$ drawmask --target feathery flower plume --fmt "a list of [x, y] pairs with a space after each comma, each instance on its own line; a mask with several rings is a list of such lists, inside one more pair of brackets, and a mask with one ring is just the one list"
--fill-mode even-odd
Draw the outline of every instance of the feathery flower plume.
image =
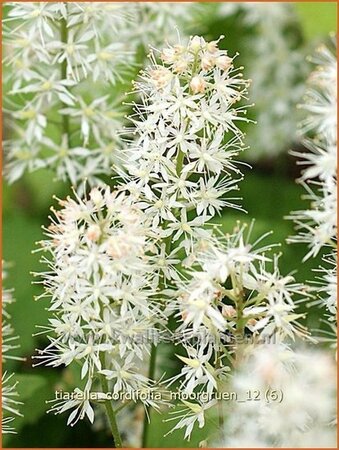
[[304, 144], [307, 150], [306, 152], [292, 152], [300, 159], [298, 163], [305, 166], [301, 178], [301, 182], [305, 188], [307, 193], [306, 199], [310, 201], [310, 207], [303, 211], [293, 212], [289, 218], [293, 219], [296, 225], [297, 234], [289, 238], [287, 242], [296, 243], [306, 243], [309, 250], [304, 259], [305, 260], [322, 252], [323, 263], [321, 267], [315, 270], [317, 274], [314, 289], [319, 297], [319, 304], [325, 307], [329, 315], [329, 322], [336, 322], [337, 262], [337, 61], [334, 53], [327, 47], [321, 45], [315, 57], [310, 60], [317, 65], [309, 80], [309, 88], [305, 96], [305, 102], [301, 106], [308, 114], [301, 124], [301, 132], [304, 137]]
[[[3, 413], [2, 416], [2, 433], [6, 434], [10, 433], [13, 434], [17, 433], [11, 423], [15, 420], [15, 416], [22, 416], [18, 408], [23, 403], [16, 399], [19, 395], [16, 389], [17, 383], [12, 381], [13, 373], [9, 374], [5, 371], [2, 375], [2, 394], [1, 392]], [[14, 330], [10, 322], [11, 317], [7, 310], [8, 305], [14, 302], [13, 291], [4, 287], [2, 290], [2, 349], [1, 351], [3, 364], [9, 359], [20, 360], [22, 359], [10, 353], [19, 347], [19, 345], [13, 345], [13, 342], [17, 340], [18, 336], [13, 336]], [[6, 263], [2, 260], [2, 279], [3, 283], [7, 276]]]

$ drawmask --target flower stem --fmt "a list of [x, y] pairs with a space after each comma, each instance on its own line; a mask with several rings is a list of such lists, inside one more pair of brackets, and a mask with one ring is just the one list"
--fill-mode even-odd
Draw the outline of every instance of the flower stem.
[[238, 367], [242, 358], [243, 354], [244, 347], [245, 321], [243, 316], [244, 304], [244, 294], [243, 287], [239, 281], [234, 274], [231, 274], [232, 285], [235, 296], [235, 302], [237, 317], [236, 315], [235, 344], [235, 367]]
[[[147, 406], [146, 409], [144, 419], [143, 429], [142, 444], [142, 448], [146, 448], [147, 444], [148, 437], [149, 431], [150, 406]], [[157, 346], [153, 344], [152, 343], [151, 351], [149, 367], [149, 371], [148, 375], [149, 379], [153, 380], [155, 375], [156, 362], [156, 358]]]
[[[218, 404], [218, 417], [219, 427], [221, 431], [222, 437], [223, 440], [224, 438], [223, 434], [224, 424], [224, 414], [222, 401], [219, 401]], [[221, 368], [222, 366], [221, 356], [221, 352], [218, 351], [216, 357], [217, 355], [216, 362], [216, 366], [217, 368]], [[218, 385], [218, 390], [219, 390], [221, 386]]]
[[[110, 426], [113, 438], [113, 448], [122, 448], [122, 442], [120, 434], [118, 428], [115, 411], [114, 411], [110, 400], [108, 399], [104, 401], [107, 416]], [[108, 393], [109, 391], [108, 383], [106, 378], [104, 375], [100, 374], [101, 385], [103, 393]], [[100, 355], [100, 359], [103, 366], [104, 359], [104, 355]]]
[[182, 169], [183, 165], [184, 157], [185, 155], [183, 151], [179, 149], [178, 155], [177, 158], [176, 171], [178, 176], [182, 175], [181, 174]]
[[243, 308], [244, 308], [242, 295], [239, 295], [239, 298], [237, 303], [237, 307], [236, 330], [236, 357], [235, 362], [238, 367], [243, 356], [244, 344], [244, 336], [245, 330], [243, 314]]
[[[146, 448], [148, 438], [149, 428], [150, 406], [147, 405], [144, 418], [143, 430], [142, 443], [142, 448]], [[151, 352], [149, 366], [148, 379], [154, 380], [156, 365], [156, 360], [157, 346], [152, 343]], [[177, 156], [176, 169], [177, 175], [180, 176], [182, 171], [184, 159], [185, 155], [179, 147]], [[164, 240], [166, 247], [166, 251], [169, 255], [172, 245], [171, 236], [169, 236]], [[166, 228], [168, 222], [164, 222], [162, 226]]]

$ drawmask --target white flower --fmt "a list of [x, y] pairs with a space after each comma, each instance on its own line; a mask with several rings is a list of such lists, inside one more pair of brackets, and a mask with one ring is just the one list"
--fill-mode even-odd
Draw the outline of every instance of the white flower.
[[48, 49], [56, 51], [55, 60], [54, 58], [53, 64], [57, 63], [62, 64], [65, 60], [67, 64], [67, 77], [72, 77], [75, 81], [79, 82], [82, 78], [86, 78], [90, 69], [90, 66], [88, 60], [88, 54], [89, 50], [86, 43], [94, 37], [94, 32], [91, 30], [82, 34], [77, 32], [77, 30], [71, 29], [67, 38], [67, 42], [53, 41], [48, 44]]
[[80, 119], [81, 133], [83, 138], [84, 146], [88, 145], [91, 132], [93, 134], [97, 141], [100, 141], [101, 129], [106, 125], [107, 119], [107, 112], [110, 108], [107, 104], [108, 95], [94, 99], [90, 104], [86, 104], [81, 97], [77, 97], [77, 105], [59, 110], [61, 114], [66, 115]]
[[185, 237], [193, 235], [195, 231], [195, 227], [198, 227], [204, 224], [209, 218], [209, 216], [203, 216], [197, 217], [190, 221], [188, 221], [187, 217], [187, 213], [185, 209], [181, 210], [180, 220], [175, 220], [174, 223], [169, 223], [168, 227], [172, 230], [177, 230], [173, 236], [174, 241], [178, 240], [183, 233]]
[[153, 45], [158, 44], [162, 45], [165, 42], [176, 42], [177, 38], [177, 30], [179, 29], [187, 34], [191, 26], [199, 22], [206, 9], [206, 5], [200, 5], [193, 2], [184, 3], [162, 2], [155, 3], [147, 2], [134, 3], [136, 10], [135, 12], [138, 25], [134, 32], [143, 42], [145, 46], [150, 43]]
[[194, 403], [183, 400], [182, 399], [182, 403], [185, 409], [178, 410], [172, 413], [174, 417], [166, 420], [179, 420], [177, 424], [172, 428], [168, 434], [173, 432], [175, 430], [183, 428], [186, 428], [184, 438], [189, 440], [195, 424], [197, 421], [199, 428], [203, 428], [205, 424], [205, 411], [210, 408], [216, 404], [215, 400], [205, 403]]
[[182, 382], [181, 387], [188, 395], [192, 394], [194, 390], [197, 386], [201, 385], [205, 388], [207, 393], [210, 394], [217, 388], [217, 382], [214, 376], [217, 371], [210, 362], [213, 353], [208, 348], [206, 353], [205, 349], [202, 345], [198, 350], [192, 347], [188, 347], [186, 350], [189, 357], [178, 355], [176, 356], [185, 364], [179, 374], [173, 377], [169, 381], [169, 385], [181, 378], [185, 378]]
[[307, 73], [307, 66], [304, 62], [304, 50], [300, 44], [297, 33], [292, 33], [286, 36], [286, 30], [297, 27], [298, 16], [293, 5], [288, 3], [260, 2], [246, 2], [232, 3], [220, 2], [217, 14], [229, 21], [236, 21], [244, 40], [247, 52], [242, 55], [245, 59], [248, 72], [253, 80], [251, 88], [251, 99], [254, 103], [256, 118], [259, 125], [249, 130], [246, 141], [252, 150], [246, 153], [247, 159], [256, 161], [262, 158], [272, 159], [277, 155], [286, 152], [296, 135], [297, 114], [296, 105], [301, 99], [304, 87], [302, 79]]
[[[14, 375], [14, 373], [9, 374], [5, 370], [2, 375], [2, 390], [1, 395], [3, 415], [2, 416], [2, 433], [16, 433], [15, 429], [10, 423], [15, 420], [15, 416], [22, 416], [17, 407], [23, 403], [15, 399], [19, 396], [16, 389], [17, 382], [10, 381]], [[23, 360], [23, 359], [12, 354], [13, 350], [17, 349], [20, 345], [13, 345], [13, 342], [17, 340], [18, 336], [13, 336], [14, 330], [10, 322], [11, 317], [7, 310], [8, 305], [9, 305], [15, 301], [12, 294], [14, 291], [2, 286], [2, 346], [1, 351], [3, 363], [6, 363], [8, 359], [17, 360]], [[7, 264], [2, 260], [2, 280], [4, 283], [7, 276]]]
[[9, 12], [7, 21], [24, 20], [26, 23], [29, 30], [38, 31], [42, 43], [45, 44], [45, 35], [50, 38], [54, 36], [54, 33], [50, 23], [60, 18], [60, 14], [63, 10], [62, 5], [57, 3], [51, 4], [47, 2], [26, 2], [28, 3], [21, 4], [13, 3], [13, 7]]
[[47, 411], [56, 414], [60, 414], [65, 412], [71, 409], [74, 409], [69, 416], [67, 421], [67, 425], [74, 426], [79, 420], [83, 420], [86, 416], [92, 424], [94, 421], [94, 411], [90, 403], [89, 399], [91, 391], [91, 383], [87, 383], [85, 388], [82, 390], [78, 388], [73, 389], [75, 390], [70, 394], [71, 399], [59, 400], [58, 399], [52, 400], [55, 404]]
[[[294, 354], [287, 346], [280, 343], [273, 343], [260, 346], [254, 349], [237, 374], [234, 378], [230, 389], [236, 390], [239, 397], [246, 398], [246, 393], [251, 392], [252, 399], [244, 402], [235, 402], [223, 429], [220, 433], [223, 437], [218, 442], [214, 442], [214, 446], [242, 448], [255, 446], [257, 442], [261, 448], [270, 446], [306, 448], [335, 447], [335, 427], [331, 425], [335, 412], [335, 365], [330, 356], [323, 351], [297, 349]], [[265, 392], [272, 392], [272, 397], [265, 398]], [[254, 393], [259, 393], [257, 401], [253, 401]], [[281, 398], [281, 401], [271, 401], [275, 398]]]
[[3, 413], [2, 418], [2, 434], [16, 433], [15, 429], [10, 424], [15, 418], [15, 416], [22, 416], [17, 407], [23, 403], [15, 399], [19, 395], [16, 390], [17, 383], [16, 381], [13, 385], [11, 381], [13, 374], [8, 375], [5, 371], [2, 376], [2, 393], [1, 391]]
[[[319, 51], [319, 55], [315, 62], [319, 64], [310, 77], [308, 90], [305, 104], [301, 106], [308, 112], [308, 116], [301, 124], [302, 133], [312, 132], [317, 134], [306, 141], [306, 145], [311, 152], [307, 153], [296, 152], [295, 155], [303, 158], [302, 164], [307, 164], [307, 168], [305, 169], [301, 178], [308, 193], [307, 199], [311, 200], [310, 208], [303, 211], [294, 212], [290, 217], [295, 221], [298, 234], [289, 238], [289, 242], [307, 242], [310, 249], [305, 259], [311, 256], [316, 256], [323, 246], [335, 244], [337, 232], [336, 210], [337, 202], [337, 181], [336, 177], [337, 163], [337, 121], [336, 112], [337, 94], [335, 85], [336, 79], [336, 59], [328, 49], [321, 47]], [[319, 183], [313, 180], [319, 176]]]
[[322, 45], [313, 60], [318, 65], [310, 76], [308, 89], [303, 107], [307, 112], [307, 116], [301, 124], [301, 132], [306, 136], [305, 145], [308, 152], [294, 152], [295, 156], [302, 158], [300, 164], [306, 165], [306, 169], [303, 171], [301, 179], [307, 193], [306, 199], [310, 201], [310, 206], [306, 210], [293, 212], [289, 218], [295, 221], [297, 234], [289, 238], [287, 242], [306, 243], [309, 250], [303, 260], [317, 256], [322, 250], [330, 247], [329, 254], [323, 254], [323, 263], [322, 267], [313, 271], [323, 274], [317, 276], [315, 281], [309, 282], [318, 285], [313, 289], [320, 298], [315, 304], [325, 306], [330, 315], [327, 319], [331, 325], [336, 320], [337, 258], [337, 110], [337, 90], [336, 86], [337, 76], [337, 62], [333, 52]]
[[128, 72], [128, 68], [132, 65], [131, 60], [133, 53], [130, 51], [126, 51], [124, 43], [113, 43], [105, 47], [100, 47], [96, 40], [95, 53], [90, 54], [87, 59], [90, 64], [90, 69], [92, 73], [94, 82], [98, 80], [103, 76], [106, 81], [108, 81], [114, 85], [118, 79], [118, 81], [123, 81], [123, 75]]
[[[46, 166], [54, 172], [58, 180], [69, 181], [82, 192], [81, 182], [87, 178], [89, 185], [102, 184], [100, 178], [110, 173], [112, 164], [119, 162], [115, 151], [121, 148], [121, 141], [118, 131], [122, 128], [123, 116], [116, 108], [116, 99], [110, 98], [109, 104], [104, 100], [110, 93], [109, 82], [126, 81], [128, 69], [133, 65], [134, 44], [129, 40], [135, 24], [135, 6], [131, 4], [79, 3], [75, 2], [71, 4], [38, 2], [21, 5], [14, 3], [9, 4], [8, 15], [4, 24], [4, 56], [6, 92], [4, 111], [10, 115], [11, 142], [6, 145], [6, 177], [11, 182], [17, 180], [27, 171], [34, 171]], [[67, 141], [67, 157], [52, 155], [44, 147], [48, 141], [48, 149], [54, 152], [66, 135]], [[91, 151], [80, 150], [79, 127], [81, 131], [84, 145]], [[98, 88], [102, 93], [98, 98]]]

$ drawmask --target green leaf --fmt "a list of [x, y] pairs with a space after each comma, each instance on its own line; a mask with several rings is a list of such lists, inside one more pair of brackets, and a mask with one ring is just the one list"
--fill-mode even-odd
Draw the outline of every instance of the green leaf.
[[[12, 426], [14, 427], [17, 433], [20, 433], [21, 428], [28, 424], [34, 424], [45, 412], [47, 408], [45, 401], [46, 399], [50, 399], [51, 395], [48, 378], [40, 375], [26, 374], [14, 374], [12, 381], [17, 383], [16, 389], [19, 394], [17, 400], [24, 404], [18, 406], [18, 409], [22, 416], [16, 416]], [[6, 440], [11, 439], [11, 436], [4, 436], [4, 445], [6, 448]]]
[[[20, 349], [15, 353], [18, 355], [30, 356], [36, 345], [36, 341], [32, 335], [38, 331], [35, 325], [46, 325], [48, 314], [45, 310], [48, 304], [45, 300], [34, 301], [34, 296], [42, 292], [40, 285], [32, 285], [33, 278], [30, 272], [44, 269], [38, 261], [40, 256], [36, 253], [32, 254], [32, 250], [36, 248], [35, 241], [42, 239], [41, 224], [40, 219], [26, 216], [21, 211], [17, 211], [15, 215], [8, 215], [4, 217], [3, 224], [3, 256], [6, 261], [12, 263], [12, 267], [8, 270], [8, 279], [6, 279], [6, 287], [10, 288], [14, 288], [14, 297], [17, 301], [9, 306], [8, 310], [12, 317], [11, 322], [15, 331], [15, 334], [19, 336]], [[8, 368], [10, 371], [10, 366], [8, 363]]]

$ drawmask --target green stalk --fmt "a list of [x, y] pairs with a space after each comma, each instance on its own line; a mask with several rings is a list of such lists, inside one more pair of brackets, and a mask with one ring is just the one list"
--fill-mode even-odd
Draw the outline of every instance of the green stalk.
[[[150, 415], [151, 410], [150, 406], [147, 406], [144, 418], [143, 430], [142, 443], [142, 448], [146, 448], [149, 431], [149, 421], [148, 419]], [[149, 366], [148, 378], [152, 380], [154, 379], [156, 366], [156, 362], [157, 346], [152, 343], [151, 352]], [[180, 146], [178, 150], [176, 169], [178, 177], [180, 175], [182, 170], [185, 154], [181, 151]], [[166, 252], [170, 254], [171, 248], [171, 236], [169, 236], [164, 240], [166, 247]], [[163, 227], [167, 227], [167, 222], [163, 223]]]
[[[146, 448], [148, 439], [149, 431], [149, 420], [151, 409], [149, 405], [147, 405], [144, 417], [143, 429], [142, 444], [142, 448]], [[157, 346], [153, 344], [152, 343], [151, 351], [149, 367], [149, 371], [148, 375], [149, 379], [153, 380], [155, 375], [156, 363], [156, 358]]]
[[[109, 422], [113, 438], [113, 448], [122, 448], [122, 442], [118, 427], [116, 420], [116, 415], [114, 411], [110, 400], [108, 398], [104, 403], [108, 420]], [[108, 393], [109, 391], [108, 383], [106, 377], [100, 373], [100, 378], [102, 390], [103, 393]], [[102, 354], [100, 357], [100, 359], [103, 367], [104, 365], [104, 355]]]
[[244, 337], [245, 329], [245, 325], [246, 321], [244, 319], [243, 314], [244, 306], [245, 308], [244, 301], [244, 296], [243, 287], [239, 287], [235, 276], [231, 275], [233, 290], [235, 291], [236, 299], [236, 310], [237, 314], [236, 321], [236, 328], [235, 333], [236, 339], [240, 339], [240, 342], [236, 342], [236, 349], [235, 362], [236, 366], [238, 366], [242, 357], [244, 343], [242, 341]]
[[178, 176], [180, 176], [183, 166], [184, 158], [185, 154], [182, 152], [180, 148], [179, 149], [177, 158], [176, 171]]
[[[223, 433], [224, 423], [224, 414], [222, 401], [219, 401], [218, 404], [218, 417], [219, 427], [222, 433]], [[216, 362], [216, 366], [217, 368], [221, 368], [222, 367], [221, 358], [221, 352], [218, 351], [216, 357], [217, 355]], [[220, 386], [217, 386], [218, 390], [219, 390]], [[224, 438], [224, 436], [221, 437]]]

